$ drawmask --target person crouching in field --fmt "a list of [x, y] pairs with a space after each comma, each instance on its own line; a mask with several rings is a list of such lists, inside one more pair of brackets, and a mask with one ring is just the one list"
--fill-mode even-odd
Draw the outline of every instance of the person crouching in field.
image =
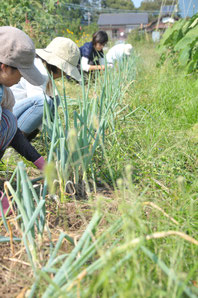
[[81, 59], [80, 63], [83, 71], [88, 72], [98, 70], [104, 70], [105, 68], [105, 62], [103, 50], [104, 47], [108, 41], [108, 36], [106, 32], [104, 31], [98, 31], [93, 34], [92, 41], [90, 42], [85, 43], [84, 45], [80, 47], [80, 51]]
[[[22, 76], [32, 84], [39, 85], [43, 83], [43, 78], [41, 74], [34, 65], [35, 49], [33, 42], [24, 32], [16, 28], [8, 26], [0, 27], [0, 100], [0, 159], [2, 158], [5, 151], [8, 146], [12, 146], [17, 152], [36, 165], [38, 169], [43, 169], [44, 163], [44, 159], [28, 141], [17, 127], [17, 120], [12, 111], [14, 104], [14, 97], [9, 87], [19, 82]], [[4, 212], [5, 214], [9, 206], [8, 200], [6, 196], [2, 196], [4, 192], [0, 191], [0, 198]]]
[[116, 45], [115, 45], [111, 48], [109, 50], [106, 55], [106, 58], [108, 65], [112, 65], [112, 67], [117, 60], [118, 62], [123, 59], [130, 56], [133, 48], [131, 44], [118, 44]]
[[[78, 81], [82, 79], [77, 67], [80, 56], [80, 51], [76, 44], [70, 39], [62, 37], [55, 37], [45, 49], [36, 49], [37, 56], [35, 59], [34, 63], [44, 77], [44, 83], [36, 87], [23, 77], [19, 83], [15, 85], [11, 88], [16, 100], [13, 110], [14, 115], [17, 116], [18, 126], [27, 138], [30, 140], [36, 136], [42, 123], [45, 97], [53, 114], [54, 107], [52, 82], [50, 76], [50, 75], [55, 79], [62, 77], [62, 72]], [[57, 104], [59, 100], [57, 96]]]

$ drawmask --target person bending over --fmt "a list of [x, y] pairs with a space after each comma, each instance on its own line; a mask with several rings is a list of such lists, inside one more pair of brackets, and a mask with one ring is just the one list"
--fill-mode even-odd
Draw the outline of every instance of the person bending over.
[[106, 55], [106, 59], [108, 64], [113, 66], [113, 65], [116, 61], [120, 61], [121, 60], [125, 57], [129, 57], [131, 55], [132, 51], [133, 48], [131, 44], [117, 44], [119, 45], [115, 45], [111, 48], [109, 50]]
[[104, 47], [108, 41], [108, 36], [106, 32], [104, 31], [98, 31], [93, 34], [92, 41], [90, 42], [85, 43], [84, 45], [80, 47], [80, 52], [81, 58], [80, 63], [83, 71], [87, 72], [91, 71], [100, 70], [104, 70], [105, 68], [105, 62], [103, 50]]
[[[14, 97], [10, 88], [14, 84], [18, 83], [22, 76], [32, 84], [39, 85], [43, 83], [43, 78], [41, 74], [34, 65], [35, 49], [33, 42], [24, 32], [16, 28], [8, 26], [0, 27], [0, 100], [0, 159], [2, 158], [5, 151], [8, 146], [12, 146], [16, 151], [27, 159], [35, 164], [37, 168], [42, 169], [44, 165], [44, 159], [28, 141], [17, 127], [17, 120], [12, 111], [14, 104]], [[0, 191], [0, 199], [3, 207], [3, 211], [6, 212], [9, 206], [7, 197]]]
[[54, 107], [53, 98], [54, 95], [50, 75], [55, 79], [62, 77], [62, 72], [78, 81], [82, 79], [77, 67], [80, 56], [80, 51], [76, 44], [70, 39], [62, 37], [55, 37], [45, 49], [36, 49], [37, 56], [34, 61], [35, 66], [37, 67], [44, 77], [44, 83], [39, 86], [35, 86], [30, 82], [24, 78], [21, 79], [19, 83], [15, 85], [11, 88], [16, 100], [13, 110], [14, 115], [17, 116], [18, 126], [28, 139], [30, 140], [35, 137], [39, 130], [40, 125], [42, 124], [44, 103], [46, 97], [52, 112]]

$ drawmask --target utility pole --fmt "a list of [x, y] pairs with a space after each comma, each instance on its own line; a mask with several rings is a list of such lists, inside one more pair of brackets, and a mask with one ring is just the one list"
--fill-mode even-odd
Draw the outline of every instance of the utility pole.
[[88, 25], [90, 25], [91, 18], [91, 14], [88, 10], [87, 17], [88, 15]]
[[193, 4], [193, 16], [195, 13], [195, 4]]

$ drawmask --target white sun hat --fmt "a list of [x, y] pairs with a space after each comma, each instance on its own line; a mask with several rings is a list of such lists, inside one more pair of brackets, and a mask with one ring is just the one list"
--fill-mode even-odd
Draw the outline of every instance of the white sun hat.
[[128, 56], [131, 54], [132, 50], [132, 48], [133, 48], [131, 44], [125, 44], [124, 47], [124, 54]]
[[77, 68], [78, 63], [80, 58], [80, 51], [78, 47], [71, 39], [63, 37], [55, 37], [49, 44], [45, 49], [36, 49], [36, 54], [46, 61], [49, 64], [53, 65], [57, 67], [70, 76], [78, 81], [81, 81], [81, 76]]

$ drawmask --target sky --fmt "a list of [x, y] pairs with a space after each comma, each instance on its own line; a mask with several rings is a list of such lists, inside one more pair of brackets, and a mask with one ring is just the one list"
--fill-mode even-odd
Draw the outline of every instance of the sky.
[[[186, 15], [191, 16], [197, 12], [198, 12], [198, 0], [180, 0], [178, 1], [179, 3], [179, 8], [181, 12], [182, 17], [185, 17]], [[142, 1], [143, 0], [133, 0], [133, 2], [136, 8], [138, 8], [140, 5]]]
[[142, 0], [133, 0], [133, 2], [136, 8], [138, 8], [140, 5]]
[[198, 1], [196, 0], [190, 0], [192, 1], [186, 0], [179, 0], [179, 5], [181, 12], [182, 17], [186, 17], [186, 15], [191, 16], [197, 12], [198, 12]]

